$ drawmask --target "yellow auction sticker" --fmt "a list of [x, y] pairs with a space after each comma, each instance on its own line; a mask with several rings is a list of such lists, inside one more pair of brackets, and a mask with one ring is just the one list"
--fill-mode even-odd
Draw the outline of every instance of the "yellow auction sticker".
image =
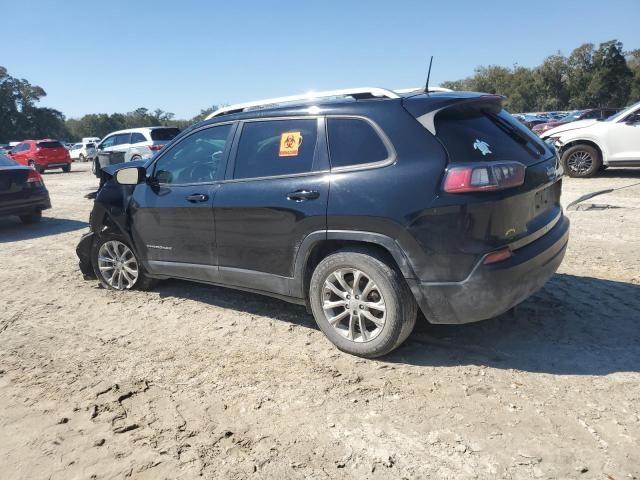
[[279, 156], [281, 157], [298, 156], [299, 148], [302, 142], [302, 137], [301, 132], [297, 131], [298, 132], [285, 132], [281, 134], [280, 146], [279, 151]]

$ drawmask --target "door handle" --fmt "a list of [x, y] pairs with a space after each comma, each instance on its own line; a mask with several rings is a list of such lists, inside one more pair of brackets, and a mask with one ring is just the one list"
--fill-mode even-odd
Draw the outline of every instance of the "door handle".
[[193, 203], [204, 202], [208, 200], [210, 196], [203, 194], [193, 194], [186, 197], [186, 200]]
[[319, 198], [320, 194], [318, 191], [312, 190], [296, 190], [298, 191], [288, 193], [286, 199], [297, 202], [301, 202], [306, 200], [310, 200]]

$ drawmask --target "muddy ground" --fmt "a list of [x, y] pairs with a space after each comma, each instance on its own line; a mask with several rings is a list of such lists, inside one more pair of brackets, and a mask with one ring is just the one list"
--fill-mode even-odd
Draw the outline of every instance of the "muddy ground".
[[[177, 281], [166, 281], [150, 292], [109, 292], [81, 279], [73, 249], [86, 226], [92, 202], [82, 196], [95, 189], [96, 181], [85, 164], [75, 164], [71, 174], [45, 173], [54, 206], [39, 225], [25, 227], [16, 219], [0, 219], [0, 473], [1, 479], [182, 478], [536, 478], [627, 479], [640, 477], [640, 186], [588, 200], [593, 208], [568, 212], [573, 226], [568, 253], [558, 273], [544, 289], [510, 313], [496, 319], [464, 326], [433, 326], [421, 322], [406, 344], [388, 357], [372, 362], [338, 352], [321, 334], [304, 308], [245, 293]], [[640, 182], [640, 170], [609, 170], [599, 179], [565, 181], [565, 204], [586, 192]]]

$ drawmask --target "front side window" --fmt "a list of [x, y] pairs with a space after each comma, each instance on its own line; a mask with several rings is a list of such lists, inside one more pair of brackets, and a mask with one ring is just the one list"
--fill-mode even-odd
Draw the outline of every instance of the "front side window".
[[332, 168], [361, 165], [385, 161], [390, 155], [382, 140], [371, 124], [362, 119], [348, 118], [327, 118], [330, 159]]
[[214, 181], [222, 176], [224, 167], [223, 156], [231, 129], [231, 123], [198, 131], [184, 138], [176, 144], [157, 161], [155, 167], [155, 177], [158, 182], [164, 184], [177, 184], [204, 183]]
[[238, 179], [298, 174], [310, 172], [314, 169], [313, 165], [315, 156], [317, 137], [317, 119], [294, 119], [292, 120], [275, 120], [248, 122], [243, 125], [235, 160], [234, 178]]
[[130, 133], [127, 133], [123, 134], [118, 134], [115, 139], [114, 145], [120, 145], [129, 144], [131, 135]]
[[110, 136], [104, 139], [100, 145], [100, 149], [101, 147], [102, 149], [111, 147], [114, 145], [115, 145], [116, 136], [114, 135], [112, 136]]

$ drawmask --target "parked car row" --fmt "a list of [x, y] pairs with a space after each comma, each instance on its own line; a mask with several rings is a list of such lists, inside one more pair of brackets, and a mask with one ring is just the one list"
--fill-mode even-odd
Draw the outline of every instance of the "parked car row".
[[517, 119], [530, 129], [539, 135], [544, 132], [558, 125], [569, 123], [580, 120], [589, 119], [604, 120], [621, 110], [617, 108], [593, 108], [591, 109], [578, 110], [567, 112], [547, 112], [531, 113], [513, 114]]

